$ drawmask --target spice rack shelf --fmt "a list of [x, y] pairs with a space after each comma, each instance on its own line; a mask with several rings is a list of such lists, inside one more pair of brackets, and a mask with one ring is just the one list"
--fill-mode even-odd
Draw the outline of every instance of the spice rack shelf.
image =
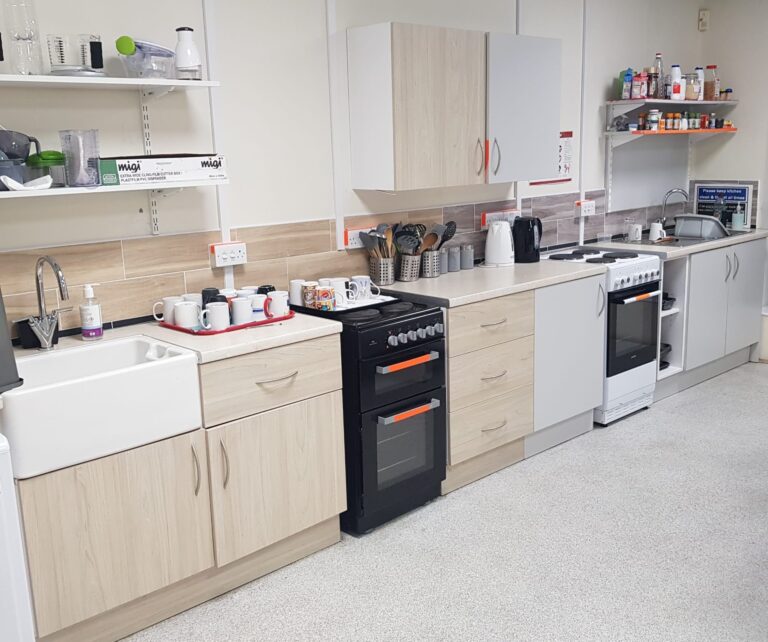
[[738, 132], [738, 128], [722, 128], [718, 129], [671, 130], [648, 131], [650, 130], [636, 131], [622, 131], [616, 132], [610, 131], [605, 133], [610, 140], [611, 148], [613, 149], [627, 143], [647, 137], [687, 136], [691, 136], [691, 142], [697, 142], [711, 137], [711, 136], [723, 134], [733, 134]]
[[44, 190], [10, 191], [0, 191], [0, 200], [6, 199], [29, 198], [100, 194], [121, 192], [138, 191], [171, 192], [188, 188], [207, 187], [225, 185], [229, 183], [228, 179], [221, 180], [195, 181], [182, 181], [170, 183], [153, 184], [141, 183], [124, 185], [108, 186], [51, 188]]

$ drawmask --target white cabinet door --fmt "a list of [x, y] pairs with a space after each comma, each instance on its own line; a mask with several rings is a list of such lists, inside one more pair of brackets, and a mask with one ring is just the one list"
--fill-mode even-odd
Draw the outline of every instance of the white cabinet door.
[[686, 356], [686, 369], [690, 370], [725, 356], [725, 341], [728, 300], [728, 281], [732, 272], [733, 262], [729, 247], [695, 254], [691, 256], [687, 325]]
[[729, 283], [725, 354], [730, 354], [757, 342], [761, 339], [762, 321], [762, 302], [766, 255], [766, 240], [758, 240], [729, 247], [732, 264], [732, 273]]
[[595, 408], [602, 403], [603, 378], [605, 358], [605, 324], [607, 301], [603, 276], [595, 276], [580, 280], [535, 290], [534, 412], [534, 430], [540, 430]]
[[490, 151], [488, 183], [499, 183], [524, 180], [555, 178], [558, 173], [558, 153], [560, 122], [561, 74], [561, 44], [560, 40], [491, 32], [488, 36], [488, 95], [487, 112], [488, 140]]

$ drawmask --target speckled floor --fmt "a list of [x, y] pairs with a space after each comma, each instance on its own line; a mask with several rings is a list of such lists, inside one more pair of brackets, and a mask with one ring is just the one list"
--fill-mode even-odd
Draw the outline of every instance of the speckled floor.
[[597, 430], [451, 494], [360, 539], [345, 537], [340, 544], [131, 637], [132, 642], [165, 642], [315, 640], [637, 640], [649, 641], [768, 640], [768, 365], [749, 364], [657, 404], [650, 409], [605, 430]]

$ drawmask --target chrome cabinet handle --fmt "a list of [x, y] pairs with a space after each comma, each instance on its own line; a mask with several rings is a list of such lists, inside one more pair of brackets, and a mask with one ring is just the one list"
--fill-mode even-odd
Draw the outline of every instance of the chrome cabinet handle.
[[730, 259], [730, 256], [726, 253], [727, 271], [725, 278], [725, 282], [727, 282], [731, 274], [732, 266]]
[[733, 280], [735, 280], [738, 274], [740, 267], [740, 262], [738, 256], [736, 252], [734, 252], [734, 256], [735, 268], [733, 276]]
[[501, 374], [495, 376], [487, 377], [483, 377], [482, 376], [481, 381], [492, 381], [497, 380], [507, 375], [508, 371], [504, 370]]
[[507, 426], [508, 422], [506, 418], [500, 425], [490, 428], [481, 429], [481, 432], [485, 433], [487, 432], [491, 432], [499, 430]]
[[507, 318], [503, 318], [503, 319], [497, 322], [484, 324], [481, 324], [480, 328], [485, 328], [494, 327], [505, 324], [506, 323], [508, 319]]
[[200, 490], [201, 484], [201, 474], [200, 463], [194, 446], [191, 446], [192, 453], [194, 465], [195, 477], [195, 482], [194, 495], [198, 496]]
[[599, 292], [601, 296], [601, 306], [597, 316], [600, 318], [605, 310], [606, 304], [606, 294], [603, 285], [599, 283]]
[[299, 370], [296, 370], [291, 373], [285, 376], [280, 377], [272, 379], [257, 381], [253, 382], [257, 385], [260, 385], [277, 382], [293, 378], [299, 374]]
[[495, 137], [494, 139], [493, 146], [495, 147], [498, 153], [496, 166], [495, 167], [493, 171], [493, 175], [497, 175], [500, 167], [501, 161], [501, 155], [500, 146], [497, 139]]
[[226, 448], [223, 443], [223, 440], [220, 439], [220, 448], [221, 450], [224, 468], [224, 473], [223, 488], [226, 489], [228, 485], [230, 477], [230, 464], [228, 454]]
[[476, 173], [477, 177], [481, 175], [483, 171], [485, 163], [484, 158], [484, 152], [482, 142], [479, 136], [477, 140], [476, 148], [479, 147], [481, 152], [481, 157], [480, 155], [481, 160], [480, 165]]

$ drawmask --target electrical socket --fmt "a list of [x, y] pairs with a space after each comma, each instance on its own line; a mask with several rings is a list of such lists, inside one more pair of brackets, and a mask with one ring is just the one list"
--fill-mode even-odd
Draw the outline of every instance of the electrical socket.
[[481, 212], [481, 230], [487, 230], [492, 222], [506, 220], [511, 224], [516, 218], [522, 215], [519, 209], [511, 209], [505, 210], [490, 212]]
[[595, 201], [591, 200], [582, 200], [576, 202], [576, 213], [578, 217], [587, 217], [596, 215], [596, 210]]
[[363, 231], [368, 232], [372, 228], [368, 227], [366, 228], [358, 228], [356, 229], [348, 228], [344, 230], [344, 245], [346, 249], [360, 249], [364, 247], [363, 243], [359, 236], [359, 232]]
[[705, 32], [709, 30], [710, 24], [710, 10], [706, 9], [700, 9], [698, 17], [698, 31]]
[[247, 264], [247, 252], [246, 243], [242, 242], [226, 242], [224, 243], [211, 244], [209, 247], [210, 255], [210, 264], [212, 268], [218, 268]]

